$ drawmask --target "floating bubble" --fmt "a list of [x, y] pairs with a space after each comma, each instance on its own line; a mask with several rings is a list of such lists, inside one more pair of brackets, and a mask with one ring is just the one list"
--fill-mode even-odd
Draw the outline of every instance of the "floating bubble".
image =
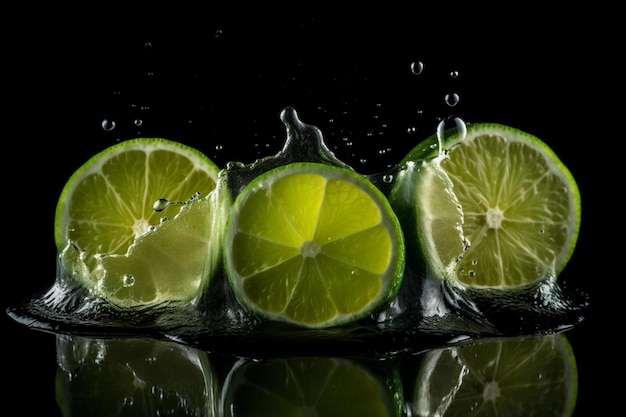
[[456, 93], [449, 93], [451, 94], [447, 94], [444, 99], [447, 105], [451, 107], [452, 107], [456, 106], [459, 102], [460, 100], [460, 96]]
[[101, 126], [103, 130], [108, 131], [112, 131], [116, 126], [116, 122], [113, 120], [107, 119], [103, 119], [101, 123]]
[[416, 75], [420, 75], [423, 72], [424, 68], [424, 63], [421, 61], [415, 61], [411, 63], [410, 68], [412, 73]]

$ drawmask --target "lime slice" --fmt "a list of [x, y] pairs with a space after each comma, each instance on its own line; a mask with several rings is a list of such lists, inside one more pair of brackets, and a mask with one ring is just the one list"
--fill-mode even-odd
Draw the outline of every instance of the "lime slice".
[[142, 305], [167, 301], [188, 301], [196, 297], [213, 272], [217, 263], [220, 238], [216, 232], [218, 199], [215, 190], [219, 170], [214, 163], [198, 151], [179, 143], [159, 138], [139, 138], [116, 144], [94, 156], [75, 172], [64, 187], [57, 205], [55, 221], [55, 237], [63, 268], [72, 278], [118, 305]]
[[225, 249], [226, 271], [235, 294], [244, 305], [262, 317], [309, 327], [327, 327], [356, 320], [371, 313], [396, 294], [402, 278], [404, 265], [403, 236], [397, 219], [385, 197], [371, 182], [349, 169], [317, 163], [298, 162], [272, 169], [253, 179], [236, 198], [227, 228]]
[[397, 373], [386, 375], [386, 371], [375, 371], [358, 362], [339, 358], [309, 357], [294, 357], [275, 359], [264, 362], [243, 361], [234, 367], [226, 380], [223, 406], [224, 416], [304, 416], [383, 417], [400, 416], [403, 399], [401, 382]]
[[450, 417], [459, 416], [505, 416], [509, 417], [526, 416], [566, 417], [571, 415], [575, 407], [578, 385], [577, 366], [570, 344], [562, 333], [543, 336], [537, 336], [485, 341], [474, 344], [430, 351], [425, 354], [419, 371], [412, 401], [413, 415]]
[[404, 168], [400, 172], [390, 199], [408, 231], [406, 240], [419, 241], [412, 246], [422, 253], [426, 263], [437, 275], [442, 276], [461, 286], [500, 288], [519, 287], [551, 277], [555, 277], [562, 271], [572, 254], [577, 240], [580, 223], [580, 194], [573, 176], [549, 147], [537, 137], [511, 127], [495, 124], [469, 124], [465, 134], [453, 134], [444, 140], [442, 153], [437, 153], [436, 139], [430, 138], [415, 148], [404, 161]]
[[56, 401], [64, 416], [104, 416], [216, 416], [220, 392], [218, 380], [207, 353], [173, 342], [166, 342], [147, 339], [93, 339], [74, 336], [60, 335], [57, 339]]

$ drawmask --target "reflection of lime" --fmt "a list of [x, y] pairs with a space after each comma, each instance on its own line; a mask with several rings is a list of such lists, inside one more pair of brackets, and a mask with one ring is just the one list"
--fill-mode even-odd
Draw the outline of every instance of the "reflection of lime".
[[370, 313], [394, 295], [401, 281], [404, 263], [403, 236], [396, 217], [382, 193], [363, 177], [348, 169], [317, 163], [293, 163], [266, 172], [249, 183], [236, 199], [227, 232], [226, 255], [226, 269], [233, 288], [242, 303], [261, 316], [309, 327], [326, 327], [355, 320]]
[[388, 369], [375, 374], [357, 362], [338, 358], [304, 357], [295, 358], [275, 359], [265, 362], [244, 362], [232, 370], [225, 387], [223, 409], [225, 417], [270, 416], [312, 416], [323, 417], [328, 416], [357, 417], [400, 416], [403, 399], [400, 381], [395, 371], [387, 375]]
[[431, 138], [416, 147], [404, 160], [406, 169], [401, 172], [390, 198], [395, 209], [403, 213], [409, 213], [406, 228], [411, 231], [411, 239], [417, 239], [428, 264], [439, 275], [449, 278], [454, 283], [475, 287], [511, 287], [524, 285], [560, 273], [572, 254], [578, 235], [580, 219], [580, 194], [572, 175], [548, 146], [536, 137], [511, 127], [494, 124], [472, 124], [461, 134], [451, 135], [443, 140], [444, 152], [438, 153], [437, 141]]
[[485, 341], [470, 345], [429, 351], [425, 354], [418, 376], [412, 405], [415, 416], [429, 416], [463, 417], [472, 416], [515, 417], [519, 416], [564, 417], [571, 415], [574, 409], [577, 393], [577, 370], [574, 356], [566, 337], [561, 333], [552, 335]]
[[106, 417], [129, 416], [214, 416], [217, 403], [217, 383], [206, 353], [171, 342], [164, 342], [145, 339], [88, 339], [79, 337], [57, 336], [57, 352], [58, 364], [56, 382], [57, 402], [65, 417], [101, 416]]
[[116, 144], [94, 156], [75, 172], [65, 185], [57, 205], [55, 223], [55, 236], [58, 249], [62, 252], [63, 265], [71, 276], [115, 302], [124, 305], [155, 303], [172, 300], [187, 301], [195, 297], [216, 264], [210, 255], [218, 239], [212, 239], [212, 202], [208, 196], [215, 189], [218, 173], [218, 167], [200, 152], [179, 143], [162, 139], [140, 138]]

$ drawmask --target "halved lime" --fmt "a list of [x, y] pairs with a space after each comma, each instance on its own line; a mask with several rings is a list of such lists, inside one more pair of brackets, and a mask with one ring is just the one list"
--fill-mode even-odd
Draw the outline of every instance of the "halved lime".
[[55, 221], [55, 237], [64, 270], [74, 279], [119, 305], [135, 305], [173, 301], [188, 301], [195, 298], [214, 270], [221, 237], [215, 230], [218, 223], [215, 218], [219, 202], [215, 192], [219, 169], [213, 162], [197, 150], [176, 142], [159, 138], [138, 138], [113, 145], [91, 158], [72, 175], [63, 189], [57, 205]]
[[465, 417], [470, 416], [506, 416], [569, 417], [575, 408], [578, 385], [577, 367], [572, 348], [563, 333], [544, 336], [530, 336], [479, 342], [472, 344], [429, 351], [424, 355], [415, 386], [414, 397], [411, 401], [411, 407], [415, 416]]
[[326, 327], [356, 320], [371, 313], [392, 297], [397, 292], [403, 276], [404, 256], [403, 236], [398, 221], [387, 200], [371, 182], [349, 169], [317, 163], [298, 162], [272, 169], [252, 180], [236, 198], [227, 228], [225, 248], [226, 270], [233, 289], [240, 302], [262, 317], [309, 327]]
[[449, 135], [442, 143], [442, 150], [439, 154], [436, 139], [430, 138], [415, 148], [405, 159], [390, 199], [404, 224], [408, 239], [419, 242], [414, 247], [421, 252], [428, 266], [438, 275], [449, 279], [460, 286], [502, 288], [518, 287], [550, 277], [556, 277], [566, 265], [574, 250], [580, 225], [581, 210], [579, 189], [571, 173], [548, 146], [535, 136], [511, 127], [489, 123], [469, 124], [465, 133]]
[[95, 339], [64, 335], [58, 335], [57, 343], [56, 401], [64, 417], [103, 416], [216, 416], [219, 402], [219, 380], [207, 353], [178, 343], [137, 338], [105, 339]]
[[300, 416], [385, 417], [400, 416], [403, 399], [402, 385], [397, 372], [377, 372], [356, 361], [340, 358], [310, 357], [294, 357], [268, 360], [264, 362], [243, 361], [235, 366], [227, 378], [224, 388], [223, 407], [224, 416], [232, 417], [263, 416]]

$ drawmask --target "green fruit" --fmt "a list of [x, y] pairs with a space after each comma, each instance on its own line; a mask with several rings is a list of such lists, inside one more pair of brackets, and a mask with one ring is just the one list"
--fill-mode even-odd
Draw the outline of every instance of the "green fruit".
[[466, 132], [453, 134], [443, 140], [440, 153], [437, 138], [432, 136], [412, 150], [403, 161], [402, 166], [390, 195], [390, 201], [402, 221], [411, 255], [419, 255], [430, 271], [461, 287], [484, 288], [505, 288], [518, 287], [557, 276], [565, 266], [573, 253], [579, 232], [581, 211], [579, 190], [570, 172], [546, 144], [532, 135], [508, 126], [486, 123], [469, 125]]
[[216, 165], [199, 151], [173, 141], [155, 138], [140, 138], [119, 143], [108, 148], [91, 158], [73, 174], [64, 187], [57, 205], [55, 221], [55, 237], [64, 272], [84, 286], [120, 306], [155, 304], [172, 301], [187, 302], [197, 297], [215, 270], [221, 241], [216, 219], [219, 211], [219, 200], [215, 192], [219, 169]]
[[260, 316], [306, 327], [327, 327], [357, 320], [371, 313], [393, 297], [397, 291], [403, 277], [404, 259], [404, 241], [398, 221], [387, 200], [375, 186], [363, 177], [348, 169], [324, 164], [298, 162], [272, 169], [258, 176], [245, 187], [235, 200], [227, 228], [225, 245], [226, 271], [232, 287], [240, 302]]

